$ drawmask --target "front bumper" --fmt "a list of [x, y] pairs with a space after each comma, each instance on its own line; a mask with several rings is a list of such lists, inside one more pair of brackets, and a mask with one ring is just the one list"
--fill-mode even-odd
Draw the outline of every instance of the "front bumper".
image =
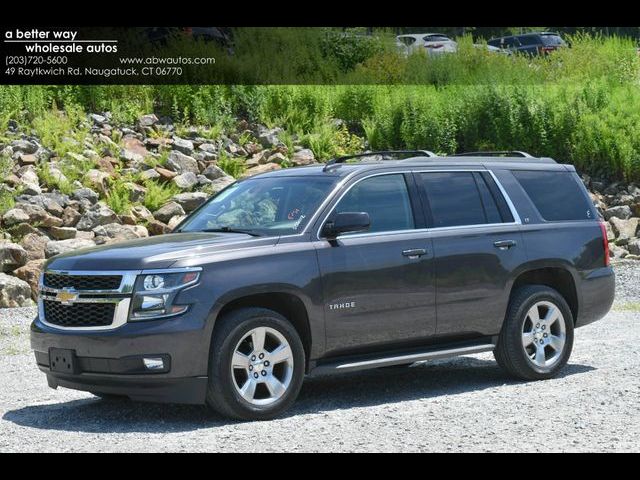
[[[68, 331], [50, 326], [35, 318], [31, 326], [31, 347], [34, 351], [38, 368], [46, 374], [49, 385], [53, 388], [59, 386], [91, 392], [125, 395], [136, 400], [199, 404], [205, 402], [210, 341], [211, 333], [207, 315], [197, 307], [183, 315], [167, 319], [141, 322], [129, 322], [118, 328], [111, 330], [86, 332]], [[76, 359], [76, 372], [71, 374], [52, 371], [49, 364], [49, 348], [74, 350]], [[144, 373], [141, 357], [164, 357], [167, 368], [159, 372], [151, 370]]]

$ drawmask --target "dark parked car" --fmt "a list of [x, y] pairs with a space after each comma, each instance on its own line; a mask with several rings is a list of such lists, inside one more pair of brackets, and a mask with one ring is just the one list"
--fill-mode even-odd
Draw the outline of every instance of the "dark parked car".
[[47, 375], [49, 385], [89, 391], [99, 396], [125, 396], [138, 400], [207, 404], [224, 415], [247, 419], [266, 419], [281, 413], [294, 402], [306, 374], [352, 371], [490, 351], [510, 376], [537, 381], [555, 376], [570, 358], [575, 330], [605, 316], [614, 297], [614, 274], [609, 262], [606, 230], [574, 167], [517, 152], [501, 157], [486, 153], [437, 158], [426, 152], [413, 152], [411, 159], [351, 162], [345, 157], [320, 165], [279, 170], [236, 182], [203, 204], [170, 234], [67, 253], [48, 260], [41, 282], [38, 316], [31, 325], [31, 344], [39, 368]]
[[488, 45], [507, 50], [513, 53], [521, 53], [531, 55], [546, 55], [560, 48], [566, 47], [567, 43], [562, 39], [558, 33], [548, 32], [539, 32], [535, 33], [529, 33], [518, 35], [501, 37], [492, 39], [487, 42]]

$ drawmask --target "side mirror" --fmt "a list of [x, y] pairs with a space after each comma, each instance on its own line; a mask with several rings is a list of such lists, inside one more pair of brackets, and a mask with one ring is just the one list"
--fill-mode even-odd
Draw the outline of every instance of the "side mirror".
[[335, 215], [334, 219], [324, 224], [322, 235], [326, 238], [330, 240], [334, 239], [341, 234], [359, 232], [368, 230], [370, 226], [370, 218], [368, 213], [364, 212], [342, 212]]

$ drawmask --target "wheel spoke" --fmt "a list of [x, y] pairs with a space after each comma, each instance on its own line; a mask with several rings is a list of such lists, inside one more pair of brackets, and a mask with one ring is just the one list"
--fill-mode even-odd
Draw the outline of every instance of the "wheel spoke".
[[532, 332], [524, 332], [522, 336], [522, 341], [523, 345], [525, 348], [532, 344], [534, 340], [534, 333]]
[[242, 397], [249, 402], [253, 402], [257, 384], [250, 376], [243, 386], [239, 390]]
[[558, 309], [554, 307], [552, 307], [551, 309], [550, 307], [545, 317], [544, 321], [546, 324], [548, 329], [552, 325], [559, 319], [560, 313]]
[[539, 311], [537, 305], [533, 305], [535, 306], [531, 307], [527, 314], [527, 315], [535, 325], [536, 323], [540, 321]]
[[253, 351], [256, 352], [262, 351], [264, 348], [266, 332], [266, 328], [256, 328], [252, 333], [251, 338], [252, 336]]
[[290, 347], [287, 345], [281, 345], [269, 354], [269, 357], [274, 365], [285, 361], [292, 357], [292, 353]]
[[249, 357], [245, 355], [240, 352], [236, 351], [233, 356], [232, 361], [232, 368], [243, 369], [247, 369], [249, 365]]
[[270, 393], [273, 397], [278, 398], [284, 394], [286, 388], [276, 377], [272, 375], [268, 375], [265, 379], [265, 383]]
[[535, 363], [540, 366], [545, 366], [546, 362], [546, 358], [544, 346], [540, 344], [536, 345], [535, 359]]
[[551, 335], [550, 338], [550, 345], [558, 354], [562, 351], [565, 341], [564, 335], [560, 334], [562, 335]]

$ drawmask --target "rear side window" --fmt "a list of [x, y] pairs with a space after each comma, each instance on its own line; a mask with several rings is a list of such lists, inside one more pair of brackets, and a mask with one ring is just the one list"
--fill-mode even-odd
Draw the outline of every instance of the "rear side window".
[[543, 44], [546, 46], [561, 46], [565, 44], [561, 37], [557, 35], [547, 34], [540, 36]]
[[582, 220], [593, 218], [591, 207], [584, 193], [571, 172], [530, 171], [512, 171], [513, 174], [534, 204], [544, 220], [551, 221]]
[[538, 36], [523, 36], [518, 38], [520, 42], [522, 46], [528, 46], [540, 44], [540, 41]]
[[371, 224], [368, 232], [377, 232], [415, 229], [413, 213], [406, 183], [403, 174], [389, 174], [364, 179], [351, 188], [339, 202], [335, 210], [336, 213], [345, 212], [365, 212], [369, 213]]
[[434, 41], [442, 42], [446, 42], [451, 40], [447, 37], [442, 35], [428, 35], [422, 39], [426, 42], [436, 42]]
[[[434, 172], [420, 174], [430, 208], [433, 219], [433, 227], [437, 228], [446, 227], [508, 222], [513, 221], [510, 213], [506, 213], [509, 218], [504, 218], [502, 210], [508, 208], [492, 180], [490, 186], [483, 174], [471, 172]], [[499, 202], [496, 198], [496, 194], [500, 195]]]

